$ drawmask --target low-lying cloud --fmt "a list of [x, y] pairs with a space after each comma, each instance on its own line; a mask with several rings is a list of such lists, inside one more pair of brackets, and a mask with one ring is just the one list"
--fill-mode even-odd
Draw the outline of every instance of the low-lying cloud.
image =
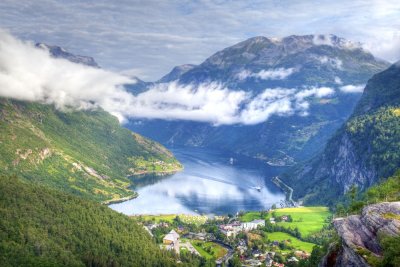
[[243, 70], [237, 74], [237, 78], [240, 80], [245, 80], [249, 78], [254, 78], [264, 80], [281, 80], [285, 79], [296, 71], [295, 68], [275, 68], [277, 69], [260, 70], [259, 72], [255, 72], [255, 73], [248, 70]]
[[[309, 107], [309, 99], [313, 97], [320, 98], [334, 96], [334, 89], [326, 87], [292, 88], [268, 88], [258, 94], [253, 94], [248, 92], [231, 90], [221, 83], [205, 83], [198, 85], [183, 85], [176, 82], [157, 84], [151, 87], [146, 91], [135, 96], [124, 89], [123, 84], [134, 83], [132, 79], [115, 73], [70, 62], [66, 60], [52, 58], [47, 51], [36, 48], [30, 43], [20, 41], [5, 32], [0, 32], [0, 96], [10, 98], [28, 101], [35, 101], [48, 104], [53, 104], [58, 108], [90, 109], [100, 107], [116, 116], [122, 121], [128, 118], [136, 118], [178, 120], [188, 120], [211, 123], [215, 125], [232, 124], [259, 124], [274, 115], [284, 116], [295, 115], [307, 115]], [[258, 75], [274, 76], [262, 73]]]
[[339, 90], [345, 93], [362, 93], [364, 91], [365, 85], [351, 85], [351, 84], [349, 85], [342, 86], [338, 89], [341, 89]]

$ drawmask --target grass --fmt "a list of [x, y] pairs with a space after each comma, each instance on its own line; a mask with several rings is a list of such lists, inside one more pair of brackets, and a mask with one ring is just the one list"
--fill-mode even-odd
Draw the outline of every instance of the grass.
[[[218, 259], [226, 255], [227, 251], [226, 249], [218, 244], [211, 242], [196, 241], [192, 241], [191, 243], [196, 249], [200, 254], [203, 257], [208, 260], [209, 259]], [[210, 249], [210, 252], [206, 251]]]
[[[289, 208], [279, 209], [275, 210], [276, 216], [291, 215], [293, 222], [278, 222], [277, 225], [287, 227], [291, 227], [293, 229], [297, 227], [303, 237], [305, 237], [322, 229], [324, 225], [327, 225], [326, 219], [331, 215], [327, 207], [300, 207], [298, 208]], [[270, 216], [273, 213], [269, 213]]]
[[267, 233], [267, 236], [270, 241], [281, 241], [279, 242], [285, 241], [290, 239], [292, 241], [288, 244], [299, 250], [305, 251], [309, 253], [310, 253], [315, 245], [315, 244], [307, 242], [302, 241], [286, 233], [280, 232], [274, 232], [272, 233]]
[[175, 219], [177, 215], [173, 214], [169, 214], [167, 215], [140, 215], [141, 218], [146, 221], [150, 221], [154, 220], [157, 223], [162, 222], [160, 221], [172, 223], [174, 219]]
[[180, 214], [179, 215], [175, 214], [166, 214], [162, 215], [141, 215], [136, 217], [140, 217], [145, 221], [153, 221], [154, 219], [154, 222], [158, 223], [161, 221], [172, 223], [174, 219], [178, 216], [182, 222], [190, 224], [200, 225], [204, 224], [207, 220], [207, 216], [194, 215]]
[[258, 219], [262, 219], [260, 212], [252, 211], [246, 213], [242, 216], [241, 216], [240, 220], [244, 222], [248, 222]]
[[[303, 237], [305, 237], [322, 229], [324, 225], [327, 225], [326, 220], [331, 214], [327, 207], [299, 207], [295, 208], [286, 208], [273, 210], [277, 217], [285, 215], [291, 215], [293, 222], [278, 222], [277, 225], [283, 226], [289, 228], [289, 227], [293, 229], [297, 227]], [[262, 217], [260, 212], [248, 212], [241, 216], [240, 220], [244, 222], [251, 221], [257, 219], [264, 219], [268, 220], [272, 216], [272, 212], [269, 212], [266, 216]]]

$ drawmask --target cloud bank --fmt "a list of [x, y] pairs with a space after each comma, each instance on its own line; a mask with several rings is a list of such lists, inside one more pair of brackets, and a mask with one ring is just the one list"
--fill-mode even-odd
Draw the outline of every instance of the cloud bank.
[[259, 70], [261, 71], [255, 73], [248, 70], [243, 70], [236, 75], [239, 80], [245, 80], [249, 78], [254, 78], [264, 80], [281, 80], [285, 79], [296, 71], [294, 68], [275, 68], [277, 69]]
[[351, 85], [351, 84], [349, 85], [342, 86], [338, 89], [341, 89], [339, 90], [345, 93], [362, 93], [364, 91], [365, 85]]
[[[213, 82], [196, 85], [183, 85], [176, 82], [156, 84], [146, 91], [135, 96], [124, 89], [123, 84], [134, 83], [134, 80], [119, 74], [70, 62], [66, 60], [52, 58], [47, 51], [35, 47], [30, 43], [21, 41], [4, 32], [0, 32], [0, 96], [10, 98], [28, 101], [36, 101], [48, 104], [53, 104], [58, 108], [90, 109], [100, 107], [116, 116], [122, 121], [127, 118], [137, 118], [179, 120], [188, 120], [211, 123], [215, 125], [234, 124], [255, 124], [263, 122], [272, 116], [307, 115], [309, 107], [309, 99], [314, 97], [320, 98], [333, 96], [335, 91], [331, 88], [325, 87], [293, 88], [267, 88], [259, 94], [253, 94], [248, 92], [231, 90], [222, 84]], [[285, 70], [264, 71], [260, 75], [283, 77], [277, 72], [293, 72]], [[355, 90], [348, 87], [348, 91]]]

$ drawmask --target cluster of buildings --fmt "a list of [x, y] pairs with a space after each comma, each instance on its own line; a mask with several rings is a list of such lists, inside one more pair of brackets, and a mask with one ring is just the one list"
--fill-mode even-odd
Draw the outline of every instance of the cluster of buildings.
[[246, 232], [249, 231], [265, 226], [265, 220], [258, 219], [260, 220], [254, 220], [250, 222], [245, 222], [243, 223], [236, 221], [232, 223], [219, 226], [219, 230], [228, 237], [232, 236], [236, 236], [239, 232], [244, 231]]

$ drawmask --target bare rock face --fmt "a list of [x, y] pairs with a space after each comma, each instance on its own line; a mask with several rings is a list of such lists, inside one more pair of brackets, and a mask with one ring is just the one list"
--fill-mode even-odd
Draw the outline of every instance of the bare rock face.
[[324, 258], [319, 266], [369, 266], [367, 262], [363, 257], [362, 252], [368, 251], [373, 255], [378, 257], [382, 255], [382, 249], [379, 243], [379, 236], [386, 235], [395, 236], [400, 234], [400, 202], [386, 202], [370, 205], [364, 208], [361, 215], [352, 215], [345, 218], [336, 218], [333, 223], [336, 230], [342, 241], [341, 247], [335, 249], [331, 247], [330, 251]]

